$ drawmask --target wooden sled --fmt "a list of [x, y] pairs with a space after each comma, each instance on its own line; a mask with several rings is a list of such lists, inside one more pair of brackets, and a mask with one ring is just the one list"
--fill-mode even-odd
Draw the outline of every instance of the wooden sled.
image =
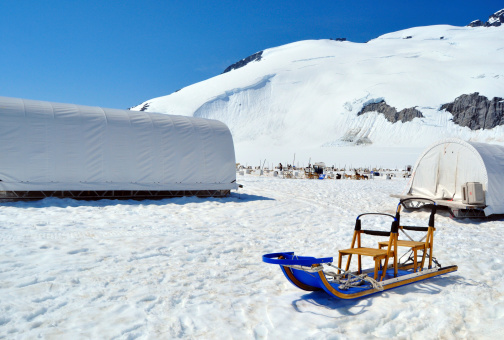
[[[434, 216], [436, 212], [435, 202], [424, 200], [423, 207], [431, 210], [428, 226], [401, 226], [400, 217], [401, 206], [408, 204], [408, 200], [401, 200], [396, 211], [396, 216], [386, 214], [374, 213], [361, 214], [357, 218], [350, 249], [339, 250], [338, 266], [333, 264], [333, 257], [318, 258], [306, 256], [299, 256], [291, 252], [272, 253], [263, 255], [263, 262], [280, 265], [282, 271], [286, 277], [294, 286], [307, 291], [324, 291], [334, 297], [344, 299], [352, 299], [359, 298], [455, 271], [459, 268], [455, 265], [445, 267], [441, 266], [433, 256], [433, 246]], [[368, 215], [381, 215], [392, 219], [390, 231], [378, 231], [363, 228], [361, 218]], [[382, 241], [378, 243], [376, 248], [361, 247], [361, 239], [362, 235], [388, 237], [388, 241]], [[426, 233], [425, 240], [416, 241], [399, 239], [399, 232], [405, 230]], [[375, 262], [374, 268], [362, 270], [361, 256], [372, 257]], [[402, 264], [398, 256], [398, 247], [409, 249], [407, 254], [412, 253]], [[358, 271], [349, 271], [352, 255], [358, 258]], [[344, 270], [342, 264], [342, 257], [347, 255], [347, 262]]]

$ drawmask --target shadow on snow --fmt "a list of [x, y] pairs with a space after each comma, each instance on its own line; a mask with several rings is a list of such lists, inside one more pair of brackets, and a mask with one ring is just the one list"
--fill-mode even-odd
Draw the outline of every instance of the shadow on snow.
[[239, 193], [231, 193], [229, 196], [221, 198], [208, 197], [202, 198], [194, 196], [177, 197], [160, 199], [155, 200], [151, 199], [136, 200], [130, 199], [123, 200], [115, 199], [81, 200], [77, 200], [70, 198], [48, 198], [32, 201], [0, 201], [0, 206], [22, 208], [20, 209], [35, 208], [58, 207], [64, 208], [67, 207], [81, 207], [86, 206], [91, 207], [120, 206], [135, 206], [150, 205], [161, 206], [173, 204], [179, 205], [192, 204], [197, 204], [210, 202], [223, 203], [243, 203], [255, 201], [265, 201], [274, 200], [273, 198], [262, 196]]
[[[352, 316], [362, 314], [366, 312], [368, 308], [372, 306], [374, 299], [390, 299], [393, 295], [397, 296], [404, 297], [408, 294], [416, 294], [411, 296], [411, 301], [418, 301], [419, 294], [430, 295], [436, 295], [441, 293], [443, 289], [451, 285], [481, 285], [477, 282], [469, 282], [463, 277], [459, 275], [453, 275], [451, 276], [439, 277], [410, 284], [390, 290], [373, 294], [367, 297], [346, 300], [333, 297], [322, 291], [311, 292], [301, 296], [301, 298], [293, 301], [292, 305], [295, 310], [300, 313], [307, 313], [334, 318], [338, 318], [336, 317], [323, 314], [323, 309], [334, 310], [340, 313], [340, 316]], [[318, 313], [311, 310], [304, 310], [302, 303], [308, 303], [320, 308]]]

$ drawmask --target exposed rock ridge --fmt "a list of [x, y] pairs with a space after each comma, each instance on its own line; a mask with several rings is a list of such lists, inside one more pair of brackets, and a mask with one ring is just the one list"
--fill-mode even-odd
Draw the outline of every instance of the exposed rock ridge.
[[145, 103], [139, 111], [145, 111], [149, 108], [150, 104], [151, 103]]
[[469, 24], [466, 26], [474, 27], [478, 27], [482, 26], [486, 27], [495, 26], [499, 26], [504, 23], [504, 9], [501, 9], [495, 13], [490, 16], [488, 21], [484, 23], [483, 22], [479, 20], [475, 20], [473, 21]]
[[440, 109], [452, 113], [453, 117], [453, 122], [464, 127], [468, 127], [472, 130], [487, 129], [491, 129], [497, 126], [504, 125], [504, 102], [503, 98], [495, 97], [491, 100], [484, 96], [480, 96], [478, 92], [470, 94], [464, 94], [455, 99], [454, 102], [442, 105]]
[[227, 67], [222, 73], [226, 73], [232, 70], [240, 68], [244, 66], [253, 61], [259, 61], [262, 59], [262, 55], [263, 51], [258, 52]]
[[422, 118], [424, 117], [420, 111], [415, 108], [406, 108], [398, 112], [395, 108], [390, 106], [383, 100], [377, 103], [370, 103], [364, 106], [361, 110], [357, 115], [359, 116], [365, 113], [370, 112], [375, 112], [382, 113], [389, 122], [394, 123], [399, 121], [404, 122], [402, 123], [411, 121], [415, 118]]
[[149, 101], [148, 103], [147, 101], [146, 104], [145, 102], [141, 108], [137, 110], [136, 108], [137, 108], [141, 105], [143, 104], [139, 104], [139, 105], [128, 108], [128, 110], [132, 110], [132, 109], [136, 111], [146, 111], [150, 105]]

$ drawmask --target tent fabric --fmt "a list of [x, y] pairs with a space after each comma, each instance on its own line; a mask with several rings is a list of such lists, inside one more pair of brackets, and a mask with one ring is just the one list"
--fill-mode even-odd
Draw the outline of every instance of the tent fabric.
[[94, 190], [226, 190], [237, 189], [234, 146], [230, 131], [224, 123], [208, 119], [104, 108], [0, 97], [0, 191], [46, 191], [63, 190], [67, 191]]
[[416, 196], [445, 200], [462, 201], [462, 185], [468, 182], [477, 182], [481, 183], [485, 192], [485, 202], [487, 206], [484, 210], [486, 215], [504, 213], [504, 165], [504, 146], [464, 141], [459, 139], [445, 139], [437, 142], [428, 147], [417, 160], [414, 170], [408, 194]]

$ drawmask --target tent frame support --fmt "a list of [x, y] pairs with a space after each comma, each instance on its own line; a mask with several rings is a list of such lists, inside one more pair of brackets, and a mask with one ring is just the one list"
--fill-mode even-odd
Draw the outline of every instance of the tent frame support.
[[[478, 218], [485, 217], [484, 209], [487, 205], [482, 205], [466, 204], [460, 201], [451, 201], [439, 199], [435, 199], [430, 197], [415, 196], [409, 195], [397, 195], [393, 194], [389, 196], [396, 198], [405, 199], [415, 197], [420, 199], [423, 198], [430, 199], [436, 202], [437, 205], [446, 207], [450, 210], [450, 214], [455, 218], [465, 218], [469, 217]], [[416, 209], [412, 205], [411, 209]]]
[[456, 218], [478, 218], [485, 217], [485, 212], [481, 209], [460, 209], [450, 208], [450, 212], [453, 217]]
[[189, 196], [206, 197], [225, 197], [230, 194], [230, 190], [107, 190], [103, 191], [95, 190], [87, 190], [85, 191], [0, 191], [0, 199], [19, 200], [37, 200], [51, 197], [58, 198], [70, 198], [78, 200], [115, 199], [158, 199]]

